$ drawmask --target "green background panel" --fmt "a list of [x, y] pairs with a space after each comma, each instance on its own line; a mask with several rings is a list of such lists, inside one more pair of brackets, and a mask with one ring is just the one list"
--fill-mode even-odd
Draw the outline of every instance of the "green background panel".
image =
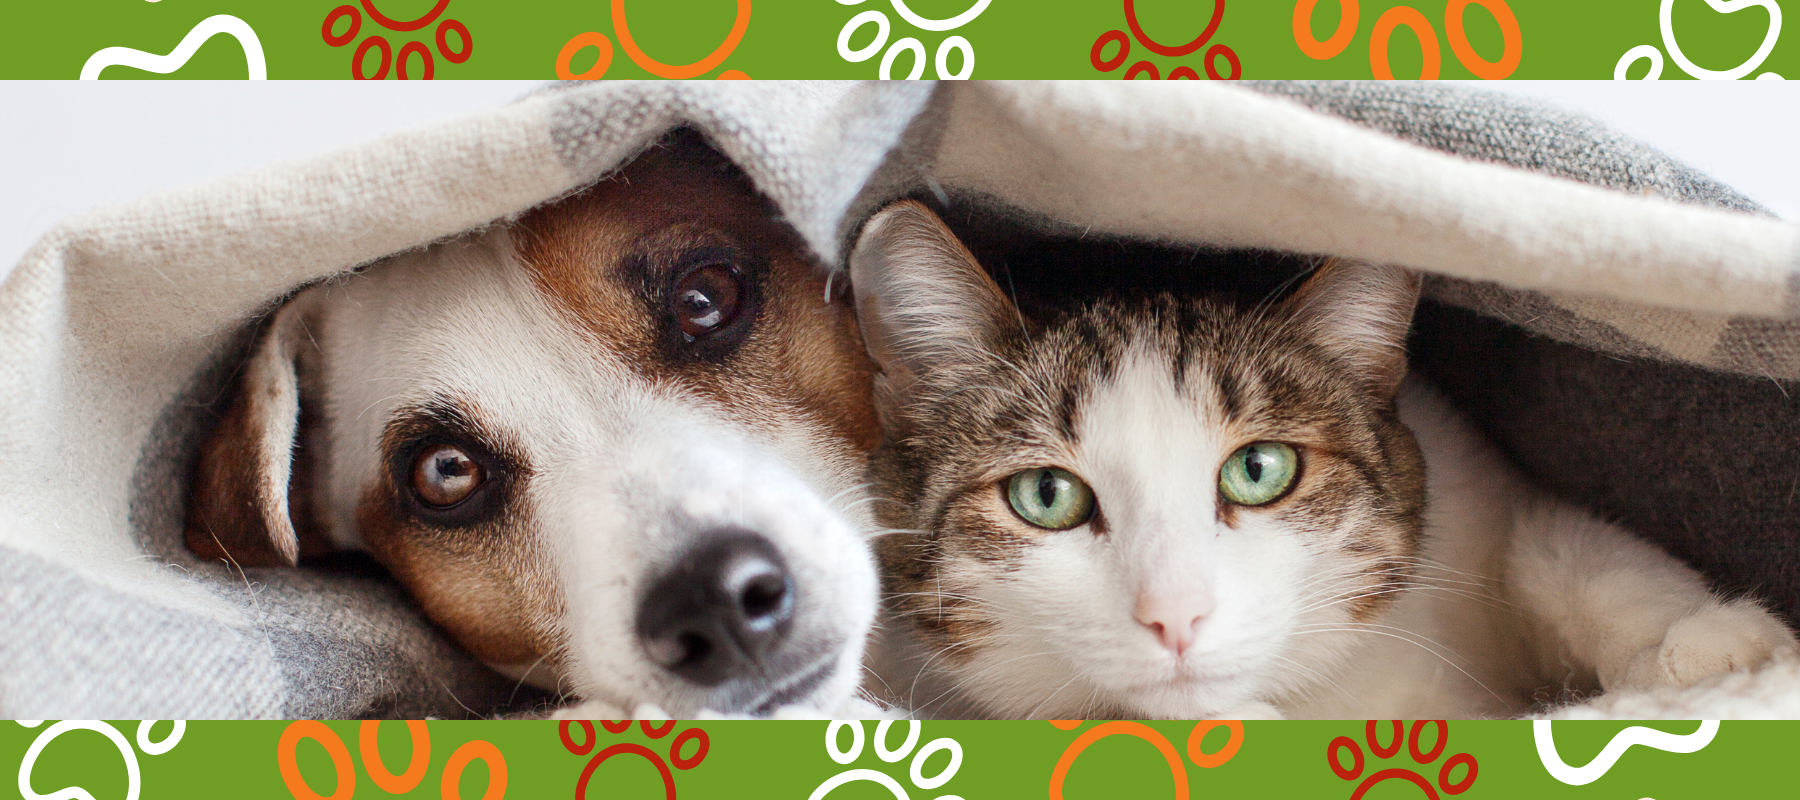
[[[465, 64], [451, 63], [435, 51], [435, 23], [411, 33], [381, 29], [364, 11], [355, 40], [335, 49], [324, 42], [320, 26], [341, 0], [163, 0], [153, 3], [112, 0], [63, 0], [25, 4], [11, 10], [9, 47], [0, 50], [0, 75], [11, 78], [74, 78], [91, 53], [116, 45], [165, 55], [201, 20], [218, 13], [239, 16], [257, 32], [272, 78], [349, 78], [355, 47], [370, 36], [383, 36], [395, 57], [407, 42], [419, 41], [434, 52], [434, 77], [552, 79], [563, 44], [582, 32], [600, 32], [614, 45], [606, 79], [655, 77], [628, 58], [613, 25], [609, 2], [451, 0], [438, 21], [456, 19], [470, 30], [474, 48]], [[878, 10], [890, 24], [883, 52], [905, 38], [917, 39], [926, 54], [925, 78], [936, 77], [935, 56], [945, 39], [958, 35], [971, 43], [977, 78], [1118, 78], [1129, 66], [1102, 73], [1090, 62], [1090, 50], [1102, 33], [1128, 30], [1124, 1], [994, 0], [979, 17], [952, 31], [936, 32], [915, 28], [902, 18], [892, 0], [865, 0], [853, 6], [830, 0], [752, 0], [746, 34], [724, 61], [701, 78], [736, 69], [754, 78], [876, 78], [883, 53], [854, 64], [838, 55], [838, 34], [856, 14]], [[1293, 41], [1293, 0], [1228, 0], [1220, 27], [1201, 51], [1181, 57], [1157, 56], [1135, 41], [1126, 65], [1147, 61], [1165, 76], [1183, 65], [1204, 76], [1205, 51], [1221, 43], [1238, 55], [1244, 78], [1372, 78], [1370, 42], [1377, 19], [1395, 7], [1412, 6], [1430, 23], [1443, 79], [1474, 78], [1453, 53], [1445, 23], [1447, 3], [1418, 0], [1367, 0], [1356, 4], [1357, 32], [1341, 53], [1324, 60], [1309, 59]], [[1637, 45], [1652, 45], [1664, 54], [1663, 78], [1686, 78], [1663, 44], [1658, 18], [1661, 0], [1506, 0], [1521, 29], [1521, 59], [1514, 78], [1610, 78], [1621, 55]], [[633, 37], [649, 56], [669, 65], [702, 60], [726, 39], [738, 12], [738, 0], [628, 0], [624, 7]], [[1770, 14], [1760, 5], [1721, 15], [1701, 0], [1669, 0], [1677, 46], [1699, 67], [1723, 71], [1744, 62], [1758, 49], [1770, 28]], [[1189, 42], [1204, 29], [1215, 6], [1181, 0], [1142, 0], [1134, 5], [1144, 34], [1165, 46]], [[234, 40], [217, 35], [169, 78], [236, 78], [245, 76], [245, 55]], [[1470, 4], [1463, 15], [1469, 45], [1486, 59], [1498, 60], [1505, 49], [1498, 21], [1485, 7]], [[1398, 28], [1391, 37], [1387, 57], [1396, 77], [1418, 76], [1425, 49], [1409, 28]], [[1757, 71], [1800, 77], [1800, 34], [1789, 29]], [[907, 7], [929, 19], [951, 18], [970, 8], [974, 0], [907, 0]], [[1320, 0], [1310, 19], [1314, 38], [1328, 39], [1345, 8], [1340, 0]], [[379, 0], [375, 8], [393, 20], [411, 20], [431, 12], [434, 0]], [[104, 78], [164, 77], [128, 67], [106, 68]], [[588, 47], [571, 63], [576, 72], [592, 66], [597, 50]], [[850, 41], [855, 48], [875, 38], [875, 25], [864, 25]], [[901, 52], [892, 67], [898, 75], [910, 71], [913, 56]], [[368, 73], [374, 72], [378, 50], [365, 53]], [[413, 78], [422, 71], [415, 55], [407, 68]], [[1640, 61], [1630, 74], [1641, 77], [1648, 67]]]
[[[852, 770], [888, 775], [908, 798], [1048, 798], [1054, 767], [1073, 741], [1104, 723], [1086, 723], [1069, 732], [1042, 722], [924, 722], [913, 748], [889, 761], [876, 751], [876, 723], [859, 723], [865, 738], [859, 756], [841, 765], [825, 751], [826, 722], [707, 721], [678, 723], [662, 737], [651, 737], [638, 724], [614, 734], [595, 724], [595, 745], [583, 756], [563, 746], [555, 722], [437, 722], [429, 723], [429, 766], [407, 797], [440, 797], [445, 765], [458, 748], [473, 740], [489, 741], [505, 758], [507, 798], [571, 797], [583, 768], [608, 746], [640, 745], [670, 764], [669, 746], [684, 730], [700, 728], [710, 741], [703, 761], [689, 769], [671, 769], [678, 796], [689, 798], [809, 798], [836, 775]], [[1441, 767], [1459, 753], [1472, 755], [1478, 767], [1462, 798], [1653, 797], [1662, 800], [1787, 791], [1787, 761], [1800, 727], [1787, 722], [1725, 722], [1710, 744], [1690, 755], [1633, 746], [1603, 777], [1583, 787], [1553, 781], [1538, 759], [1532, 722], [1450, 722], [1444, 748], [1434, 755], [1437, 727], [1406, 725], [1407, 739], [1390, 758], [1377, 756], [1364, 722], [1245, 722], [1239, 751], [1222, 765], [1202, 769], [1185, 755], [1194, 722], [1147, 723], [1177, 754], [1190, 797], [1347, 798], [1363, 783], [1388, 768], [1409, 770], [1442, 787]], [[165, 754], [132, 753], [142, 771], [143, 798], [292, 797], [277, 762], [285, 722], [190, 722], [181, 741]], [[1075, 758], [1062, 787], [1066, 800], [1176, 797], [1177, 777], [1157, 744], [1134, 735], [1101, 737]], [[72, 731], [48, 743], [29, 774], [31, 790], [40, 795], [77, 785], [99, 799], [125, 796], [124, 756], [98, 732]], [[648, 758], [625, 752], [596, 766], [585, 796], [593, 798], [663, 798], [662, 774]], [[1552, 730], [1563, 761], [1584, 765], [1631, 722], [1558, 722]], [[23, 754], [51, 723], [35, 729], [4, 721], [0, 736], [0, 797], [13, 796]], [[300, 775], [312, 792], [327, 796], [339, 788], [339, 775], [323, 745], [302, 738], [292, 753]], [[927, 789], [914, 781], [913, 760], [943, 738], [958, 743], [962, 763], [944, 784]], [[363, 767], [358, 721], [327, 723], [348, 754], [356, 798], [388, 797]], [[376, 748], [388, 773], [404, 774], [413, 755], [411, 733], [401, 722], [385, 722], [379, 728]], [[1361, 772], [1347, 781], [1329, 767], [1326, 750], [1339, 736], [1351, 740], [1364, 757]], [[862, 780], [842, 784], [824, 795], [833, 800], [876, 800], [895, 796], [878, 782]], [[482, 797], [493, 776], [478, 760], [462, 772], [459, 797]], [[1424, 796], [1416, 785], [1397, 779], [1375, 784], [1364, 797], [1383, 800]], [[940, 748], [917, 771], [927, 781], [949, 767], [950, 756]], [[1203, 741], [1202, 752], [1219, 752], [1230, 732], [1216, 726]], [[1698, 722], [1643, 723], [1676, 735], [1693, 733]], [[887, 747], [901, 751], [909, 726], [897, 722], [888, 733]], [[1392, 745], [1390, 723], [1377, 724], [1376, 744]], [[137, 723], [114, 723], [127, 742], [135, 740]], [[1424, 764], [1415, 759], [1410, 733], [1416, 726]], [[849, 749], [850, 730], [838, 729], [839, 748]], [[1449, 776], [1451, 786], [1468, 778], [1460, 765]], [[689, 740], [681, 756], [695, 758], [699, 745]], [[588, 739], [577, 725], [570, 734], [578, 745]], [[153, 736], [167, 737], [170, 724], [161, 723]], [[1353, 763], [1347, 750], [1339, 753], [1340, 766]]]

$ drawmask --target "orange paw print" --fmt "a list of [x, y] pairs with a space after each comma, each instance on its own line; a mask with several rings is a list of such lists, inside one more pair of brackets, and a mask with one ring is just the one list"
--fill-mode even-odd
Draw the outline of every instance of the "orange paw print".
[[[684, 79], [698, 77], [718, 66], [733, 52], [746, 32], [751, 12], [751, 0], [736, 0], [736, 13], [732, 28], [722, 43], [709, 55], [694, 63], [682, 65], [665, 64], [654, 59], [641, 49], [635, 40], [626, 21], [625, 0], [611, 0], [611, 17], [615, 34], [628, 57], [641, 68], [655, 76], [666, 79]], [[578, 34], [567, 41], [556, 58], [556, 74], [560, 80], [592, 80], [602, 78], [610, 66], [613, 56], [613, 41], [601, 32], [589, 31]], [[573, 72], [572, 63], [579, 52], [589, 46], [597, 49], [595, 65], [581, 72]], [[742, 80], [750, 77], [740, 70], [728, 69], [716, 76], [721, 80]]]
[[[288, 724], [277, 743], [277, 764], [281, 777], [291, 796], [297, 800], [335, 800], [355, 795], [357, 779], [349, 748], [337, 732], [321, 721], [299, 720]], [[360, 723], [356, 744], [365, 772], [380, 791], [391, 796], [412, 793], [425, 779], [433, 761], [430, 729], [424, 721], [406, 720], [405, 726], [411, 738], [411, 757], [405, 770], [396, 776], [382, 760], [377, 744], [380, 721], [366, 720]], [[508, 779], [505, 757], [496, 746], [486, 740], [471, 740], [457, 747], [443, 764], [440, 791], [442, 797], [457, 797], [461, 778], [467, 766], [478, 759], [486, 764], [489, 778], [482, 800], [499, 800], [505, 796]], [[306, 782], [299, 769], [297, 752], [300, 741], [308, 738], [322, 746], [330, 758], [335, 780], [333, 793], [328, 796], [320, 795]], [[163, 752], [147, 748], [146, 729], [140, 728], [139, 741], [145, 751], [153, 754]]]
[[[1053, 769], [1049, 787], [1049, 800], [1062, 800], [1064, 783], [1069, 770], [1083, 751], [1100, 739], [1116, 735], [1132, 736], [1149, 742], [1161, 752], [1170, 768], [1175, 783], [1175, 800], [1187, 800], [1189, 793], [1185, 764], [1172, 743], [1158, 731], [1142, 723], [1127, 721], [1113, 721], [1099, 724], [1083, 733], [1066, 748]], [[1185, 747], [1187, 758], [1201, 768], [1213, 768], [1229, 762], [1239, 751], [1245, 737], [1243, 723], [1238, 720], [1211, 720], [1197, 722], [1188, 735]], [[1204, 752], [1202, 745], [1208, 732], [1222, 726], [1229, 730], [1229, 739], [1219, 750], [1211, 753]], [[1050, 724], [1062, 730], [1073, 730], [1084, 724], [1085, 720], [1052, 720]]]
[[[1371, 719], [1366, 725], [1365, 740], [1371, 753], [1382, 760], [1395, 758], [1404, 744], [1414, 764], [1426, 767], [1437, 761], [1447, 747], [1449, 725], [1443, 720], [1421, 720], [1413, 722], [1409, 735], [1402, 721], [1392, 719], [1392, 741], [1384, 747], [1379, 742], [1379, 723]], [[1375, 772], [1362, 781], [1351, 794], [1351, 800], [1359, 800], [1376, 784], [1390, 780], [1406, 780], [1420, 787], [1430, 800], [1439, 800], [1438, 789], [1449, 795], [1460, 794], [1472, 787], [1478, 775], [1477, 759], [1468, 753], [1458, 753], [1444, 760], [1439, 770], [1436, 785], [1412, 769], [1405, 767], [1389, 767]], [[1354, 781], [1364, 773], [1365, 763], [1362, 747], [1348, 736], [1338, 736], [1327, 745], [1327, 762], [1334, 774], [1344, 781]], [[1428, 752], [1420, 749], [1421, 733], [1429, 723], [1437, 728], [1436, 740]], [[1450, 782], [1451, 772], [1456, 765], [1465, 765], [1468, 771], [1455, 783]], [[1340, 752], [1348, 750], [1352, 762], [1347, 766], [1341, 762]]]
[[[590, 778], [600, 765], [613, 756], [626, 753], [641, 756], [657, 768], [664, 784], [666, 800], [675, 800], [676, 790], [671, 764], [678, 770], [689, 770], [701, 764], [709, 753], [710, 741], [705, 731], [699, 728], [688, 728], [676, 734], [669, 744], [667, 758], [645, 746], [629, 742], [616, 743], [600, 750], [588, 763], [580, 775], [575, 788], [575, 799], [583, 800]], [[559, 722], [559, 737], [566, 750], [578, 756], [587, 756], [598, 742], [596, 732], [591, 722], [583, 720]], [[669, 720], [654, 728], [648, 719], [639, 723], [643, 732], [652, 739], [663, 739], [675, 729], [677, 721]], [[623, 733], [631, 727], [632, 721], [600, 721], [602, 729], [614, 734]], [[578, 744], [571, 735], [572, 725], [581, 727], [584, 740]], [[684, 757], [680, 752], [690, 739], [698, 742], [691, 754]]]

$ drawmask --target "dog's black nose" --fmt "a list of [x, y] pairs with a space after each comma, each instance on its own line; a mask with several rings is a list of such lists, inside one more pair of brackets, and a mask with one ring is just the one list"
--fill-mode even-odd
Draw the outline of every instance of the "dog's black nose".
[[637, 632], [652, 660], [693, 683], [710, 686], [738, 677], [763, 674], [767, 658], [791, 628], [796, 597], [792, 580], [779, 553], [766, 538], [739, 530], [728, 530], [709, 536], [680, 559], [676, 566], [651, 585], [638, 610]]

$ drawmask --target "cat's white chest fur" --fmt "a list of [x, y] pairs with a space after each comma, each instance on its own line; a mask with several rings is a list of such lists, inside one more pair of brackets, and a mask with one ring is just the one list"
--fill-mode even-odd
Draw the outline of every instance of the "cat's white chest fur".
[[1709, 592], [1699, 575], [1659, 549], [1533, 487], [1428, 386], [1410, 379], [1397, 397], [1401, 419], [1413, 432], [1427, 461], [1427, 503], [1421, 556], [1426, 565], [1390, 612], [1370, 628], [1328, 684], [1298, 697], [1273, 699], [1283, 714], [1295, 717], [1364, 718], [1447, 718], [1520, 714], [1536, 703], [1573, 699], [1573, 692], [1687, 685], [1714, 674], [1761, 665], [1777, 650], [1792, 650], [1794, 637], [1765, 610], [1747, 601], [1723, 601]]

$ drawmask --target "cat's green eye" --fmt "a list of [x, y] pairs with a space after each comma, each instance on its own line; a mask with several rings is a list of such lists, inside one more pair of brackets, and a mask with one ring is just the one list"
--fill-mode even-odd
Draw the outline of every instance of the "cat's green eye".
[[1007, 486], [1008, 500], [1015, 513], [1031, 525], [1052, 530], [1066, 530], [1087, 522], [1092, 515], [1095, 505], [1093, 492], [1084, 481], [1067, 471], [1055, 468], [1039, 468], [1020, 472], [1009, 479]]
[[1272, 502], [1284, 495], [1293, 483], [1298, 473], [1299, 461], [1296, 451], [1290, 446], [1277, 442], [1257, 442], [1239, 449], [1227, 460], [1220, 473], [1219, 485], [1222, 495], [1230, 502], [1246, 506], [1260, 506]]

